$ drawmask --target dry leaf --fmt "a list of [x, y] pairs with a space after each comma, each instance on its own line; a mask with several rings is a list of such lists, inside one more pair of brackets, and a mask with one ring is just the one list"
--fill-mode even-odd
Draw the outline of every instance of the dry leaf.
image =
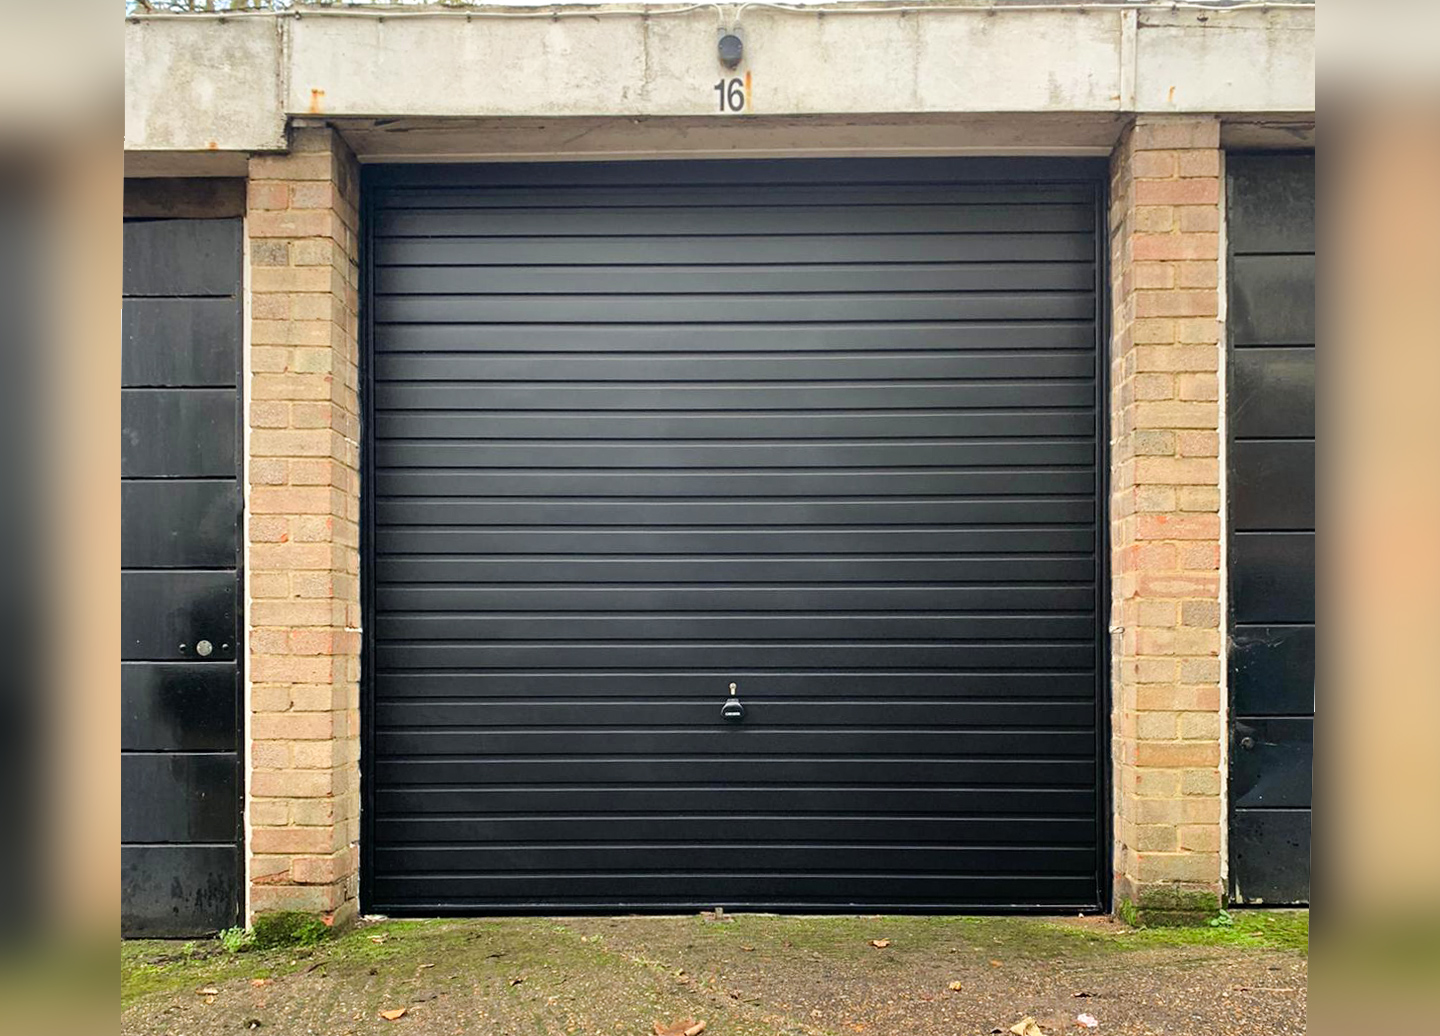
[[386, 940], [386, 936], [382, 934], [372, 935], [368, 936], [369, 940], [377, 944], [383, 944]]
[[962, 983], [958, 981], [953, 981], [948, 984], [948, 989], [955, 992], [960, 992], [963, 988]]
[[250, 980], [250, 984], [254, 987], [261, 987], [269, 985], [273, 982], [273, 978], [254, 978]]
[[742, 945], [741, 950], [747, 952], [754, 952], [754, 946], [748, 945]]
[[421, 970], [433, 968], [436, 966], [432, 963], [422, 963], [418, 965], [417, 970]]
[[212, 997], [218, 995], [219, 991], [217, 988], [211, 987], [206, 987], [204, 988], [196, 989], [195, 994], [199, 996], [210, 996]]
[[523, 976], [519, 976], [510, 979], [508, 984], [513, 987], [524, 982], [525, 980]]
[[871, 940], [870, 945], [876, 948], [883, 949], [888, 947], [892, 942], [888, 939], [881, 939]]
[[1001, 967], [1002, 963], [1000, 960], [992, 959], [988, 963], [993, 967]]
[[401, 1007], [393, 1009], [383, 1009], [378, 1012], [381, 1018], [388, 1021], [394, 1021], [400, 1019], [408, 1013], [408, 1007]]
[[656, 1036], [695, 1036], [704, 1031], [706, 1024], [703, 1020], [697, 1021], [691, 1017], [671, 1022], [668, 1026], [658, 1021], [653, 1023], [653, 1030]]
[[1076, 1026], [1088, 1029], [1094, 1029], [1099, 1027], [1099, 1022], [1095, 1017], [1087, 1013], [1083, 1013], [1076, 1016]]
[[1033, 1017], [1027, 1016], [1011, 1027], [1010, 1032], [1016, 1036], [1044, 1036], [1043, 1032], [1038, 1025]]

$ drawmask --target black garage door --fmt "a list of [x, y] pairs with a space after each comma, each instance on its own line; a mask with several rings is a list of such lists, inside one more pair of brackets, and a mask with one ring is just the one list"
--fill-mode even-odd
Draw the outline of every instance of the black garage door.
[[[370, 368], [365, 904], [391, 913], [570, 910], [1096, 907], [1104, 901], [1098, 539], [1097, 225], [1102, 164], [861, 160], [372, 169], [368, 180]], [[739, 723], [721, 717], [732, 683], [746, 712]]]

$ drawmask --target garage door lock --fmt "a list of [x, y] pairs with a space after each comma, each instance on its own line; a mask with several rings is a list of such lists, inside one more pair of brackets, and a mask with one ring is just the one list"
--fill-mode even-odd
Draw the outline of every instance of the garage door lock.
[[722, 707], [721, 715], [726, 721], [738, 723], [743, 720], [746, 712], [745, 708], [737, 696], [737, 686], [734, 682], [729, 687], [730, 697]]

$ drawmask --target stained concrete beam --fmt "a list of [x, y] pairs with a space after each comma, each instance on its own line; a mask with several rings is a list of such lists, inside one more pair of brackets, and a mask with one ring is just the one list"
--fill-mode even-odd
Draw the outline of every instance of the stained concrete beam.
[[[373, 138], [392, 119], [429, 127], [411, 138], [427, 157], [471, 153], [474, 144], [443, 136], [444, 120], [709, 120], [718, 126], [708, 139], [737, 135], [719, 124], [751, 119], [812, 121], [808, 145], [825, 148], [817, 129], [828, 123], [852, 127], [847, 142], [864, 124], [953, 119], [960, 129], [945, 136], [946, 145], [966, 151], [1001, 145], [1009, 152], [1081, 145], [1077, 138], [1056, 144], [1053, 119], [1075, 116], [1089, 127], [1115, 125], [1131, 112], [1208, 112], [1309, 118], [1314, 109], [1314, 12], [1294, 7], [1207, 11], [1166, 6], [1144, 11], [1107, 5], [1060, 9], [888, 7], [867, 1], [859, 11], [834, 3], [796, 11], [754, 6], [737, 15], [746, 53], [740, 68], [727, 72], [716, 60], [717, 33], [738, 9], [715, 7], [672, 13], [661, 7], [567, 5], [560, 16], [530, 8], [494, 8], [486, 13], [436, 9], [314, 9], [223, 17], [131, 17], [126, 32], [126, 150], [132, 164], [165, 165], [163, 157], [281, 149], [289, 119], [369, 120]], [[722, 113], [715, 84], [722, 79], [749, 79], [744, 111]], [[380, 147], [390, 159], [403, 158], [404, 137], [397, 134]], [[1080, 133], [1087, 147], [1114, 143]]]

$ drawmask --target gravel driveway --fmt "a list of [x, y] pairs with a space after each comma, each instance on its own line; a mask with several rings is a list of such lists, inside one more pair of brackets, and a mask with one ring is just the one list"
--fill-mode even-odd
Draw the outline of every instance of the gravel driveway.
[[[217, 943], [129, 942], [122, 945], [122, 1032], [132, 1034], [201, 1034], [255, 1032], [260, 1035], [434, 1034], [647, 1036], [661, 1025], [704, 1021], [708, 1036], [854, 1036], [957, 1036], [1008, 1032], [1028, 1015], [1043, 1034], [1087, 1032], [1075, 1019], [1083, 1013], [1098, 1021], [1097, 1033], [1191, 1036], [1305, 1033], [1308, 918], [1299, 912], [1244, 912], [1225, 928], [1135, 931], [1105, 918], [782, 917], [760, 915], [660, 917], [524, 918], [370, 922], [314, 948], [226, 953]], [[405, 1008], [393, 1022], [380, 1015]]]

